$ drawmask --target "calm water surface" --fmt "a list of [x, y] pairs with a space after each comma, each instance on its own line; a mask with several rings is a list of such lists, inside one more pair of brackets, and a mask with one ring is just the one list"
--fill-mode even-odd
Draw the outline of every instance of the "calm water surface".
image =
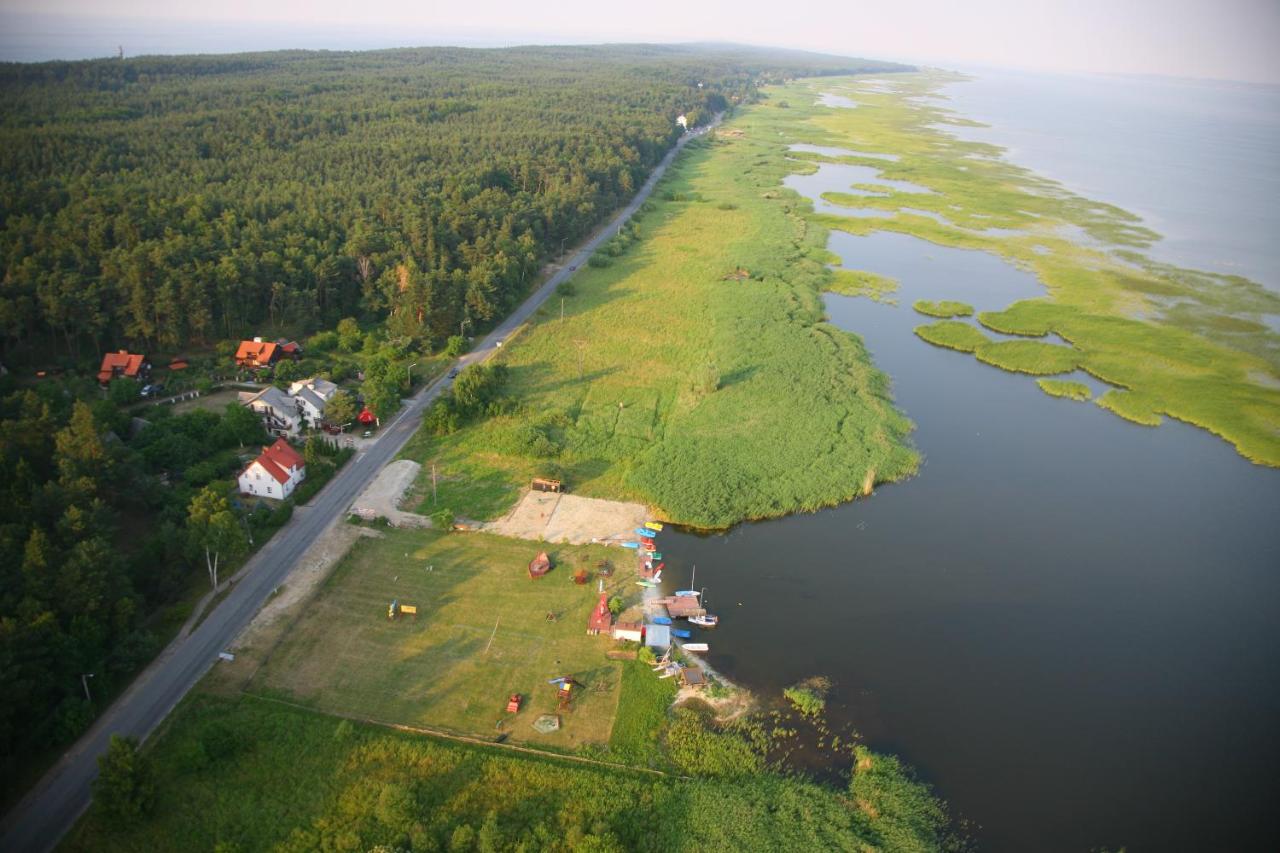
[[[724, 536], [662, 535], [671, 588], [683, 587], [692, 564], [723, 626], [706, 635], [712, 664], [751, 687], [772, 691], [814, 673], [833, 677], [832, 719], [853, 725], [876, 747], [896, 752], [919, 768], [959, 813], [979, 825], [975, 835], [984, 849], [1063, 851], [1127, 845], [1130, 850], [1280, 850], [1280, 821], [1271, 797], [1280, 744], [1280, 472], [1252, 466], [1212, 434], [1172, 421], [1155, 430], [1129, 424], [1089, 404], [1049, 398], [1029, 378], [1007, 374], [914, 338], [913, 299], [960, 298], [983, 310], [1042, 292], [1035, 278], [990, 255], [938, 247], [902, 235], [882, 233], [864, 237], [834, 234], [830, 245], [848, 267], [893, 275], [902, 282], [898, 307], [835, 296], [827, 301], [834, 323], [863, 335], [878, 365], [892, 376], [898, 402], [919, 427], [914, 438], [926, 461], [916, 479], [879, 489], [874, 498], [813, 515], [739, 527]], [[805, 190], [839, 189], [848, 176], [831, 172], [832, 186], [806, 185]]]

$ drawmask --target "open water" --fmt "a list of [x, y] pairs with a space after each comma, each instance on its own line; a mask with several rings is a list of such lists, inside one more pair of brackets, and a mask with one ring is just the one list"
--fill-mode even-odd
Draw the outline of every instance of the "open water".
[[[684, 588], [692, 565], [722, 626], [704, 634], [711, 664], [750, 687], [772, 692], [816, 673], [835, 680], [829, 708], [833, 723], [854, 725], [872, 746], [900, 754], [934, 784], [987, 850], [1271, 850], [1280, 849], [1280, 814], [1273, 802], [1280, 733], [1280, 471], [1253, 466], [1209, 433], [1173, 421], [1153, 430], [1128, 423], [1090, 404], [1049, 398], [1031, 380], [921, 342], [910, 330], [925, 320], [909, 308], [914, 299], [961, 299], [983, 310], [1043, 292], [1035, 277], [991, 255], [940, 247], [890, 232], [861, 237], [836, 233], [829, 244], [849, 268], [885, 273], [901, 280], [897, 307], [837, 296], [827, 299], [832, 321], [863, 336], [879, 367], [892, 376], [897, 401], [918, 426], [915, 441], [926, 460], [917, 478], [879, 489], [873, 498], [815, 514], [743, 526], [714, 537], [667, 531], [659, 539], [669, 567], [664, 586]], [[990, 121], [1009, 113], [1014, 157], [1091, 195], [1156, 216], [1171, 235], [1169, 258], [1277, 281], [1276, 248], [1262, 229], [1178, 217], [1176, 200], [1208, 184], [1274, 225], [1278, 194], [1263, 197], [1249, 181], [1273, 172], [1274, 135], [1258, 134], [1259, 121], [1276, 131], [1278, 113], [1231, 107], [1239, 91], [1228, 83], [1219, 98], [1191, 83], [1112, 80], [1044, 84], [983, 79], [953, 87], [952, 98]], [[1096, 151], [1110, 144], [1105, 121], [1092, 130], [1091, 104], [1104, 114], [1144, 100], [1154, 85], [1178, 115], [1156, 136], [1129, 135], [1118, 161], [1144, 160], [1146, 181], [1114, 179], [1126, 169], [1090, 166]], [[1256, 139], [1200, 165], [1209, 175], [1170, 153], [1205, 146], [1207, 140]], [[796, 186], [807, 194], [846, 189], [851, 176], [828, 166]], [[1067, 109], [1075, 111], [1072, 129], [1054, 122]], [[1199, 114], [1184, 105], [1198, 100], [1216, 105]], [[1222, 165], [1253, 158], [1253, 168]]]

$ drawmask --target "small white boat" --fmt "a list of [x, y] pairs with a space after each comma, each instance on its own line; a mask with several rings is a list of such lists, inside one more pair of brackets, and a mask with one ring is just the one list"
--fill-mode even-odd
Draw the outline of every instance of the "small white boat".
[[718, 616], [710, 614], [705, 614], [688, 617], [689, 623], [703, 628], [710, 628], [715, 627], [718, 623]]
[[708, 644], [704, 643], [686, 643], [682, 645], [683, 650], [694, 652], [705, 652], [709, 650]]
[[680, 597], [698, 597], [702, 594], [696, 590], [678, 590], [673, 594]]

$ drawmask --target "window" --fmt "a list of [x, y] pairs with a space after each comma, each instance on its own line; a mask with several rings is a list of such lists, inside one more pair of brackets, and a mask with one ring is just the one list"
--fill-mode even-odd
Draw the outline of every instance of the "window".
[[268, 485], [266, 489], [267, 494], [272, 494], [272, 486]]

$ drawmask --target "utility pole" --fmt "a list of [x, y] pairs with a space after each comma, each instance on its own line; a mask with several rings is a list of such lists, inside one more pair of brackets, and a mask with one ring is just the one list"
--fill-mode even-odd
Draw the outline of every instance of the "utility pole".
[[562, 295], [560, 302], [560, 321], [563, 322], [564, 318], [565, 299]]
[[436, 462], [433, 460], [431, 468], [432, 476], [433, 502], [433, 506], [438, 503], [437, 496], [437, 471]]
[[81, 675], [82, 682], [87, 702], [92, 704], [92, 700], [87, 681], [90, 678], [94, 677], [94, 673], [86, 673]]
[[408, 384], [411, 390], [412, 386], [412, 382], [411, 373], [413, 367], [417, 366], [418, 363], [415, 362], [407, 367], [407, 374]]

